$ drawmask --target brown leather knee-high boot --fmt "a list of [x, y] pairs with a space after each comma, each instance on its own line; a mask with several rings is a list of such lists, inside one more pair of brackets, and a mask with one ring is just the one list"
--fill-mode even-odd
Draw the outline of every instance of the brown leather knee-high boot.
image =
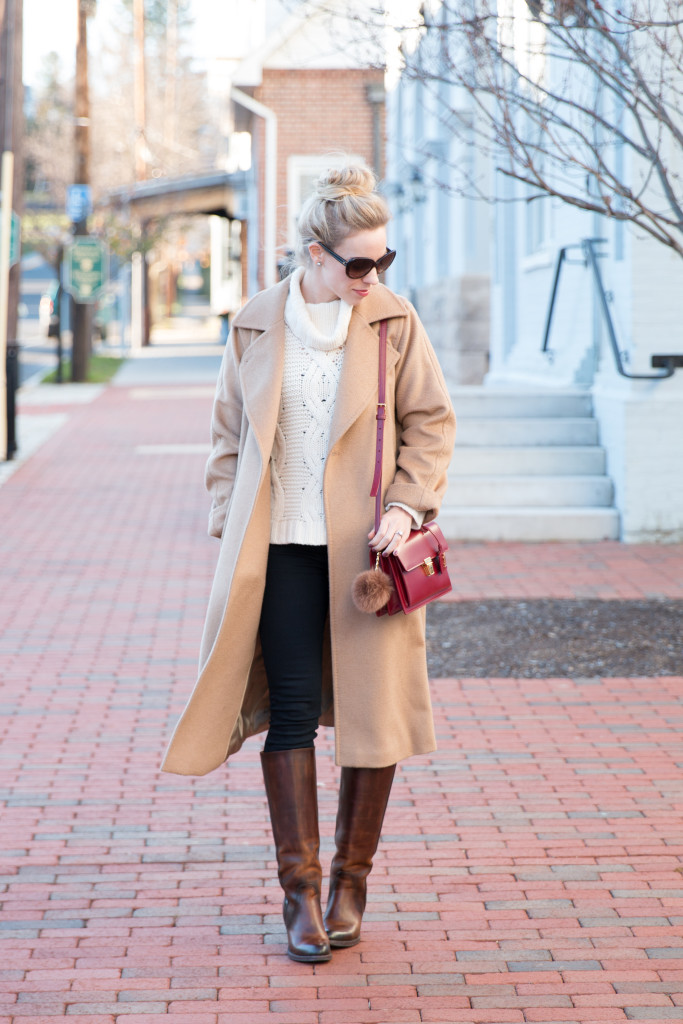
[[319, 860], [319, 837], [315, 753], [313, 747], [261, 753], [262, 766], [276, 850], [279, 880], [284, 892], [283, 916], [288, 935], [288, 955], [296, 962], [321, 962], [331, 959], [330, 945], [323, 924], [320, 903], [322, 872]]
[[338, 811], [335, 836], [336, 852], [331, 865], [330, 890], [324, 920], [331, 947], [348, 947], [359, 943], [362, 917], [366, 906], [367, 879], [378, 844], [385, 812], [395, 772], [395, 764], [384, 768], [342, 768]]

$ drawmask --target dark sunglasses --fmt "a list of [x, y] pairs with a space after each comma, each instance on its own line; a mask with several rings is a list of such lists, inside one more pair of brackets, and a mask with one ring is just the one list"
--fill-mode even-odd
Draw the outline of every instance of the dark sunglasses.
[[393, 262], [397, 251], [388, 249], [386, 253], [378, 260], [374, 261], [368, 258], [356, 257], [346, 260], [340, 256], [331, 249], [318, 240], [316, 240], [323, 249], [342, 264], [345, 268], [347, 276], [352, 279], [361, 279], [371, 272], [372, 269], [376, 269], [377, 273], [381, 274], [387, 270]]

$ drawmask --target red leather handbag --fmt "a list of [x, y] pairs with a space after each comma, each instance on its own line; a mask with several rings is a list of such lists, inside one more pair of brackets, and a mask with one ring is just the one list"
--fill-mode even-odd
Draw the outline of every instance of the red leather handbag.
[[[448, 593], [452, 588], [446, 561], [447, 543], [439, 526], [433, 521], [409, 533], [394, 554], [387, 556], [370, 551], [371, 570], [359, 574], [354, 583], [353, 599], [359, 610], [374, 613], [378, 616], [395, 614], [402, 611], [407, 614]], [[380, 325], [378, 402], [377, 409], [377, 432], [375, 472], [370, 496], [375, 497], [375, 532], [379, 527], [381, 516], [381, 487], [384, 422], [386, 418], [386, 365], [387, 323], [385, 319]]]
[[448, 545], [439, 526], [434, 521], [416, 530], [412, 530], [394, 554], [387, 557], [379, 555], [379, 565], [392, 580], [393, 591], [387, 603], [375, 613], [379, 616], [385, 614], [408, 613], [448, 593], [453, 588], [448, 573], [445, 553], [448, 549]]

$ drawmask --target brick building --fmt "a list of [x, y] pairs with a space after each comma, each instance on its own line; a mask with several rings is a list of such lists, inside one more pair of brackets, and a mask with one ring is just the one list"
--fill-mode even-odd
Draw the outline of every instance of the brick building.
[[294, 242], [297, 213], [315, 177], [343, 154], [364, 159], [381, 177], [384, 172], [384, 74], [377, 52], [359, 39], [361, 25], [346, 9], [342, 15], [330, 15], [328, 3], [320, 10], [309, 4], [305, 14], [289, 15], [241, 65], [233, 79], [235, 130], [251, 134], [252, 164], [252, 193], [247, 199], [246, 222], [249, 295], [278, 279], [278, 266]]

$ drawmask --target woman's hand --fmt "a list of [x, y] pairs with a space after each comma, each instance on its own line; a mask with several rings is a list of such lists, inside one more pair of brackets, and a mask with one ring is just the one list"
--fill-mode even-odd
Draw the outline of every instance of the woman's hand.
[[386, 556], [394, 553], [404, 538], [407, 538], [412, 524], [412, 517], [404, 510], [393, 505], [382, 517], [377, 531], [371, 530], [368, 535], [370, 545], [373, 551], [380, 552]]

